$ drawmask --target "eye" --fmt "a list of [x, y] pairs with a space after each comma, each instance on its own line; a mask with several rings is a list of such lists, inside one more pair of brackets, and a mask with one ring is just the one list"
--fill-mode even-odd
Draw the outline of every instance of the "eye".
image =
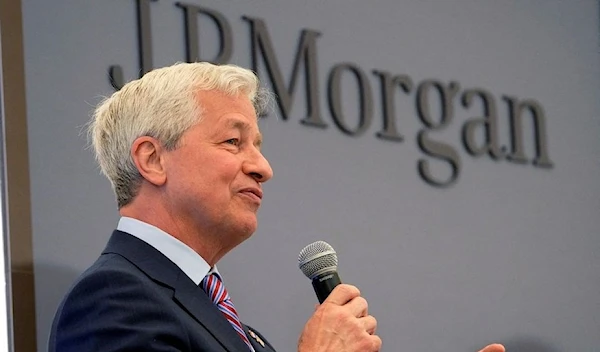
[[232, 138], [227, 140], [223, 143], [234, 145], [236, 146], [240, 144], [240, 140], [236, 138]]

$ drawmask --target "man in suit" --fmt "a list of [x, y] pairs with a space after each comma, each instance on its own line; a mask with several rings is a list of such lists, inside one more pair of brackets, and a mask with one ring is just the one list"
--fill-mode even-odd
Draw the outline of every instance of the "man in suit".
[[[118, 351], [275, 351], [266, 338], [252, 328], [241, 323], [215, 264], [229, 251], [251, 236], [257, 227], [257, 212], [262, 201], [262, 184], [272, 178], [273, 172], [260, 150], [262, 140], [256, 118], [265, 106], [268, 94], [259, 88], [258, 80], [251, 71], [232, 65], [219, 66], [206, 63], [179, 64], [149, 72], [140, 79], [129, 83], [98, 106], [90, 126], [90, 134], [97, 159], [114, 190], [121, 218], [104, 251], [95, 263], [78, 278], [58, 308], [49, 340], [49, 352]], [[377, 322], [368, 312], [367, 304], [356, 287], [344, 284], [338, 286], [308, 321], [299, 339], [298, 352], [336, 351], [380, 351], [381, 340], [375, 333]], [[501, 351], [500, 347], [490, 346], [489, 352]]]

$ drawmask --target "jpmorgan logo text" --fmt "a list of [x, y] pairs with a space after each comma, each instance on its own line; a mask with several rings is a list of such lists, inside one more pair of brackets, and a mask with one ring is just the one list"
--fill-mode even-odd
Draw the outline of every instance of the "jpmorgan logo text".
[[[351, 62], [338, 62], [328, 69], [326, 87], [319, 86], [318, 57], [318, 42], [323, 33], [312, 29], [302, 29], [299, 33], [290, 79], [286, 82], [265, 19], [243, 15], [240, 20], [248, 23], [249, 51], [252, 67], [259, 75], [266, 75], [274, 91], [283, 121], [297, 119], [291, 113], [293, 104], [304, 103], [306, 113], [298, 119], [303, 126], [315, 128], [327, 128], [329, 124], [320, 108], [323, 92], [327, 98], [327, 105], [332, 124], [341, 132], [349, 136], [358, 137], [365, 134], [377, 120], [379, 128], [373, 135], [384, 142], [403, 143], [405, 139], [402, 128], [402, 117], [396, 114], [396, 95], [404, 96], [415, 105], [416, 115], [423, 127], [416, 134], [417, 145], [424, 156], [416, 162], [417, 172], [426, 183], [436, 187], [447, 187], [458, 181], [461, 171], [461, 158], [456, 147], [436, 139], [435, 135], [450, 126], [459, 108], [468, 116], [461, 126], [460, 142], [465, 152], [472, 157], [488, 156], [494, 160], [520, 164], [531, 164], [535, 167], [550, 169], [553, 165], [548, 153], [548, 144], [546, 136], [546, 121], [542, 105], [534, 99], [524, 99], [505, 93], [498, 98], [484, 88], [462, 88], [458, 81], [443, 82], [434, 78], [416, 82], [408, 75], [377, 69], [366, 70]], [[175, 5], [182, 14], [182, 35], [185, 39], [185, 58], [188, 62], [205, 61], [221, 64], [229, 62], [232, 56], [234, 35], [229, 20], [220, 12], [193, 4], [179, 2]], [[137, 26], [139, 42], [139, 71], [141, 76], [153, 68], [152, 52], [151, 17], [152, 3], [159, 0], [134, 0], [137, 11]], [[199, 24], [200, 20], [212, 22], [218, 33], [218, 52], [211, 58], [200, 57]], [[354, 90], [360, 99], [348, 103], [357, 104], [358, 118], [350, 119], [344, 112], [342, 90]], [[123, 70], [118, 64], [109, 67], [110, 82], [116, 90], [124, 85]], [[508, 124], [509, 145], [500, 145], [500, 122]], [[302, 80], [306, 90], [304, 102], [295, 101], [295, 92]], [[374, 105], [380, 104], [381, 116], [374, 116]], [[530, 134], [525, 133], [525, 118], [531, 128]], [[378, 93], [374, 93], [372, 83], [379, 86]], [[532, 150], [534, 155], [526, 155], [526, 149]], [[501, 120], [498, 111], [506, 112]], [[266, 72], [260, 72], [261, 67], [266, 68]]]

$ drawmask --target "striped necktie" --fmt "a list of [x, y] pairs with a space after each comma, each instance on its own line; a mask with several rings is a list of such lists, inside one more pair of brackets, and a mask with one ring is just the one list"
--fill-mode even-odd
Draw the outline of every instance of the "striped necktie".
[[213, 272], [208, 274], [201, 282], [202, 287], [209, 297], [222, 313], [229, 322], [240, 337], [249, 347], [250, 351], [255, 352], [249, 340], [244, 331], [230, 297], [219, 275]]

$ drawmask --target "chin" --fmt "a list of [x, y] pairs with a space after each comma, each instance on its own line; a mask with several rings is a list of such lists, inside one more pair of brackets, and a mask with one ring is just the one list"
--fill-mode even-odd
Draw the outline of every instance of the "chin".
[[250, 219], [244, 219], [244, 221], [240, 221], [239, 225], [236, 232], [237, 232], [238, 236], [242, 238], [242, 241], [247, 239], [252, 236], [253, 233], [257, 230], [258, 226], [257, 220], [255, 216], [254, 216]]
[[229, 212], [229, 216], [219, 219], [216, 226], [221, 237], [229, 239], [234, 246], [241, 243], [252, 236], [252, 234], [258, 229], [258, 223], [256, 214], [246, 211], [238, 211], [234, 213]]
[[245, 240], [249, 238], [256, 232], [257, 228], [256, 224], [252, 224], [242, 228], [240, 231], [240, 236]]

